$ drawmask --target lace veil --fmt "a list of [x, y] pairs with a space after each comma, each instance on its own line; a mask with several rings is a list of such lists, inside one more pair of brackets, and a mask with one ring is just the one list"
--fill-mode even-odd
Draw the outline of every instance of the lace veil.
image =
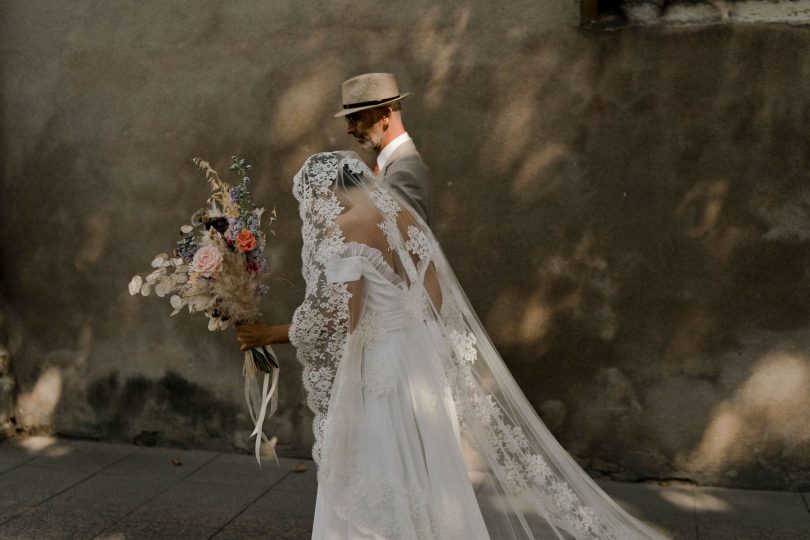
[[[475, 314], [429, 227], [396, 193], [386, 188], [353, 152], [332, 152], [312, 155], [294, 177], [294, 194], [299, 203], [303, 238], [302, 261], [306, 289], [304, 301], [296, 311], [290, 333], [292, 343], [297, 347], [310, 409], [314, 412], [314, 458], [319, 467], [319, 484], [348, 502], [362, 497], [356, 479], [358, 465], [325, 463], [321, 454], [333, 385], [342, 357], [356, 347], [365, 325], [361, 283], [330, 279], [330, 265], [344, 255], [350, 242], [377, 247], [408, 293], [408, 316], [417, 317], [436, 327], [437, 348], [445, 349], [443, 370], [456, 411], [465, 461], [489, 534], [493, 539], [554, 538], [623, 539], [664, 538], [617, 506], [575, 462], [548, 431], [512, 377]], [[372, 516], [348, 503], [338, 510], [371, 534], [375, 529]], [[349, 207], [366, 225], [346, 222]], [[353, 232], [350, 239], [343, 231], [350, 225]]]

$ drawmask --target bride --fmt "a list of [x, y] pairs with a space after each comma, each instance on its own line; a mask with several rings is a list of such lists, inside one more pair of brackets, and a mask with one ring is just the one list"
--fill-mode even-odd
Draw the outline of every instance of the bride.
[[431, 230], [407, 204], [381, 184], [353, 152], [330, 152], [311, 156], [294, 178], [294, 194], [300, 205], [303, 241], [302, 256], [306, 295], [290, 326], [243, 325], [237, 335], [243, 347], [288, 340], [297, 347], [310, 407], [314, 414], [314, 459], [318, 466], [318, 488], [312, 538], [317, 539], [461, 539], [466, 540], [536, 538], [641, 539], [664, 538], [619, 508], [569, 456], [543, 424], [505, 366], [467, 300]]

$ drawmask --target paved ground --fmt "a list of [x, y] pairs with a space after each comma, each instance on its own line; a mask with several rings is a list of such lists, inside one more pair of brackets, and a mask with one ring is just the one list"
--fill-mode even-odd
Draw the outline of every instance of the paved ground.
[[[50, 539], [55, 538], [120, 540], [143, 539], [309, 539], [317, 479], [312, 461], [281, 459], [279, 468], [268, 462], [261, 471], [251, 456], [223, 453], [131, 446], [35, 437], [0, 443], [0, 539]], [[604, 482], [603, 487], [627, 509], [665, 533], [679, 539], [810, 539], [810, 494], [705, 488], [682, 484], [627, 484]]]

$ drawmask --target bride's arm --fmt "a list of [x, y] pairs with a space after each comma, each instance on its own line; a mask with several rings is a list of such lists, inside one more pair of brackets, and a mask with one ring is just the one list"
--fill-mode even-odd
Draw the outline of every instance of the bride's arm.
[[355, 329], [360, 319], [362, 312], [363, 304], [362, 300], [363, 296], [363, 281], [361, 279], [347, 283], [350, 295], [349, 304], [349, 332], [353, 332]]
[[268, 325], [261, 323], [243, 323], [236, 326], [236, 337], [243, 351], [258, 347], [265, 345], [282, 344], [289, 343], [289, 330], [290, 324]]
[[[260, 347], [264, 345], [285, 344], [290, 342], [289, 332], [291, 323], [276, 325], [269, 325], [262, 323], [241, 323], [236, 326], [236, 338], [240, 345], [241, 350], [245, 351], [255, 347]], [[350, 294], [348, 310], [349, 318], [349, 332], [354, 330], [362, 313], [362, 304], [363, 286], [362, 279], [346, 283]], [[333, 329], [331, 321], [329, 327], [330, 333]]]
[[[236, 338], [240, 345], [240, 349], [244, 351], [265, 345], [286, 344], [290, 342], [289, 333], [290, 323], [275, 325], [269, 325], [262, 323], [241, 323], [236, 326]], [[362, 294], [363, 290], [362, 279], [347, 283], [350, 295], [349, 304], [349, 331], [354, 330], [362, 312]]]

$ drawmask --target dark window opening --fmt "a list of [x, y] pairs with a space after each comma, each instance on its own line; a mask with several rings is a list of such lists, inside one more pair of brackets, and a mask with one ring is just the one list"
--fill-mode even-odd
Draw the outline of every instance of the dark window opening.
[[621, 5], [624, 0], [581, 0], [581, 21], [583, 25], [593, 24], [608, 19], [622, 18]]

